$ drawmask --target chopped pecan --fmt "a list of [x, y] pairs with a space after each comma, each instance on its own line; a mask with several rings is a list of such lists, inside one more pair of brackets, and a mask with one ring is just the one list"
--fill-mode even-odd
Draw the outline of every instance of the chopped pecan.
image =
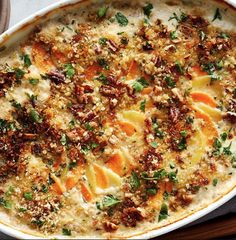
[[180, 111], [179, 108], [175, 107], [171, 107], [170, 110], [170, 118], [173, 123], [177, 123], [180, 115]]
[[234, 112], [227, 112], [223, 114], [223, 119], [224, 119], [228, 121], [233, 124], [235, 124], [236, 122], [236, 113]]
[[47, 74], [48, 78], [54, 83], [57, 85], [65, 82], [65, 78], [66, 79], [64, 74], [62, 72], [55, 70], [56, 71], [52, 71]]
[[109, 39], [107, 42], [109, 46], [109, 48], [112, 52], [116, 52], [118, 50], [118, 46], [117, 45], [113, 40]]
[[113, 232], [117, 230], [118, 229], [118, 225], [114, 223], [109, 221], [105, 221], [104, 223], [103, 221], [103, 224], [105, 231], [109, 232]]
[[142, 218], [144, 218], [142, 213], [138, 208], [132, 207], [127, 207], [129, 208], [124, 208], [122, 213], [121, 220], [124, 225], [128, 227], [135, 227], [137, 223], [137, 221], [140, 221], [144, 219]]

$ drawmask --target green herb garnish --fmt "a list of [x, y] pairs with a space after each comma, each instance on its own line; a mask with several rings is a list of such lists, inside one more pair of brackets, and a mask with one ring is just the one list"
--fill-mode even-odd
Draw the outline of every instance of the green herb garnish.
[[138, 174], [134, 171], [131, 172], [130, 181], [130, 185], [132, 190], [136, 191], [140, 186], [141, 185], [140, 182]]
[[149, 18], [151, 14], [152, 8], [153, 10], [153, 5], [150, 3], [146, 4], [143, 8], [143, 11], [145, 15]]
[[162, 203], [160, 211], [158, 220], [159, 222], [167, 218], [168, 216], [168, 207], [166, 203]]
[[25, 199], [30, 201], [33, 200], [33, 196], [32, 192], [25, 192], [23, 195]]
[[220, 12], [220, 10], [221, 9], [217, 8], [214, 15], [212, 22], [216, 20], [217, 19], [222, 20], [222, 16]]
[[97, 12], [97, 16], [100, 18], [101, 18], [105, 17], [108, 9], [108, 7], [102, 6], [104, 7], [100, 7]]
[[115, 16], [116, 19], [120, 26], [127, 26], [128, 24], [128, 19], [120, 12], [118, 12]]

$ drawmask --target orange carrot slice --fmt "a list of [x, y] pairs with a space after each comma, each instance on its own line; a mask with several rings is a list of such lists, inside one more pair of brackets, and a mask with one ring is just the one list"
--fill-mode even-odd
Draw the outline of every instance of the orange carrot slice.
[[57, 182], [53, 183], [53, 185], [51, 187], [52, 190], [59, 195], [62, 195], [64, 191], [61, 186], [58, 182]]
[[83, 197], [83, 198], [86, 202], [90, 202], [91, 201], [93, 197], [91, 192], [87, 186], [82, 182], [80, 185], [81, 189], [81, 193]]
[[152, 87], [146, 87], [148, 88], [144, 88], [141, 93], [143, 95], [150, 94], [152, 91]]
[[123, 175], [123, 160], [122, 156], [118, 153], [117, 153], [113, 155], [107, 160], [106, 164], [110, 169], [116, 173], [121, 176]]
[[126, 122], [119, 121], [118, 124], [119, 126], [122, 130], [123, 131], [125, 132], [127, 136], [132, 136], [136, 131], [135, 127], [130, 123]]
[[218, 132], [215, 126], [210, 117], [206, 114], [200, 111], [195, 109], [195, 117], [203, 120], [204, 122], [204, 124], [202, 128], [202, 132], [206, 135], [208, 139], [208, 143], [211, 144], [213, 143], [213, 139], [218, 136]]
[[46, 50], [43, 44], [38, 42], [37, 42], [33, 44], [32, 49], [32, 57], [33, 61], [36, 66], [37, 67], [41, 70], [45, 72], [47, 72], [54, 68], [54, 65], [51, 58], [49, 53]]
[[105, 175], [103, 168], [96, 164], [94, 164], [93, 168], [94, 166], [94, 169], [96, 178], [96, 182], [98, 187], [103, 188], [103, 189], [108, 187], [108, 180], [106, 174]]
[[133, 60], [130, 65], [128, 71], [127, 78], [126, 76], [127, 80], [131, 80], [136, 78], [136, 77], [140, 76], [141, 72], [140, 71], [139, 66], [137, 62]]
[[192, 96], [193, 101], [197, 102], [201, 102], [206, 104], [214, 108], [218, 105], [217, 104], [213, 98], [207, 94], [202, 92], [195, 92], [191, 93], [191, 98]]
[[97, 64], [94, 64], [90, 66], [86, 69], [84, 75], [85, 73], [85, 79], [88, 80], [92, 80], [98, 73], [102, 71], [102, 67]]
[[76, 186], [77, 182], [78, 182], [76, 178], [74, 177], [68, 177], [65, 183], [65, 186], [67, 190], [69, 190]]

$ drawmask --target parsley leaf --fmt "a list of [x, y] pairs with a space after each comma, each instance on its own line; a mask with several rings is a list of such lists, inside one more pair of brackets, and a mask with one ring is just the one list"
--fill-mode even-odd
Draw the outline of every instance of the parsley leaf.
[[29, 83], [33, 85], [37, 85], [39, 83], [39, 79], [31, 78], [29, 79]]
[[164, 79], [167, 84], [170, 88], [174, 88], [176, 86], [176, 82], [171, 78], [173, 77], [168, 76], [167, 75]]
[[75, 72], [75, 70], [73, 66], [71, 65], [73, 64], [68, 63], [64, 65], [65, 70], [66, 74], [67, 77], [70, 78], [74, 76]]
[[149, 18], [152, 10], [153, 9], [153, 5], [151, 3], [147, 3], [149, 4], [145, 4], [147, 5], [143, 7], [143, 11], [145, 15]]
[[133, 171], [131, 172], [130, 181], [130, 185], [133, 191], [134, 189], [134, 191], [137, 190], [140, 186], [141, 185], [140, 182], [138, 175], [135, 171]]
[[105, 17], [108, 9], [110, 7], [106, 7], [104, 6], [102, 8], [101, 6], [98, 10], [97, 15], [99, 18]]
[[216, 20], [217, 19], [222, 20], [222, 16], [220, 12], [220, 10], [221, 9], [217, 8], [214, 15], [212, 22]]
[[178, 38], [178, 34], [177, 31], [171, 31], [170, 34], [170, 38], [173, 40]]
[[28, 54], [24, 54], [26, 55], [23, 55], [24, 66], [27, 67], [31, 66], [32, 64], [30, 58]]
[[42, 123], [42, 116], [41, 118], [39, 114], [35, 109], [31, 109], [29, 113], [29, 115], [32, 121], [38, 123]]
[[145, 112], [146, 99], [144, 100], [140, 103], [140, 110], [143, 112]]
[[119, 13], [116, 13], [115, 17], [120, 26], [127, 26], [128, 24], [128, 20], [121, 12], [117, 12]]
[[121, 202], [121, 201], [112, 195], [106, 195], [101, 202], [97, 202], [96, 204], [98, 209], [101, 210], [103, 210], [114, 206]]
[[168, 216], [168, 207], [166, 203], [162, 203], [160, 211], [158, 220], [159, 222], [167, 218]]
[[62, 234], [65, 236], [71, 236], [71, 230], [66, 228], [62, 228]]
[[30, 201], [34, 199], [33, 198], [32, 192], [25, 192], [23, 195], [25, 199]]

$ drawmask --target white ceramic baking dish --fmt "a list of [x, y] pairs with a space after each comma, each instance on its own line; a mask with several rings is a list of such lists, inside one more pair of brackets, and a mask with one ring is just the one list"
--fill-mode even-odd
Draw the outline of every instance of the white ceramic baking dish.
[[[29, 34], [36, 25], [45, 21], [55, 16], [62, 11], [65, 11], [65, 9], [73, 7], [74, 4], [80, 4], [83, 2], [91, 2], [97, 0], [62, 0], [39, 11], [20, 22], [8, 30], [0, 36], [0, 51], [2, 51], [6, 48], [10, 48], [12, 44], [20, 41]], [[233, 186], [224, 196], [220, 197], [208, 206], [201, 209], [193, 213], [187, 217], [166, 226], [146, 232], [141, 235], [135, 236], [131, 238], [143, 239], [147, 239], [162, 235], [169, 232], [184, 226], [198, 219], [211, 212], [225, 203], [235, 196], [236, 196], [236, 186]], [[42, 237], [33, 236], [26, 233], [20, 230], [14, 228], [4, 223], [4, 219], [0, 219], [0, 231], [10, 236], [20, 239], [42, 239]], [[226, 5], [235, 10], [236, 15], [236, 0], [230, 0], [226, 1], [214, 0], [220, 3]], [[96, 1], [102, 1], [98, 0]]]

